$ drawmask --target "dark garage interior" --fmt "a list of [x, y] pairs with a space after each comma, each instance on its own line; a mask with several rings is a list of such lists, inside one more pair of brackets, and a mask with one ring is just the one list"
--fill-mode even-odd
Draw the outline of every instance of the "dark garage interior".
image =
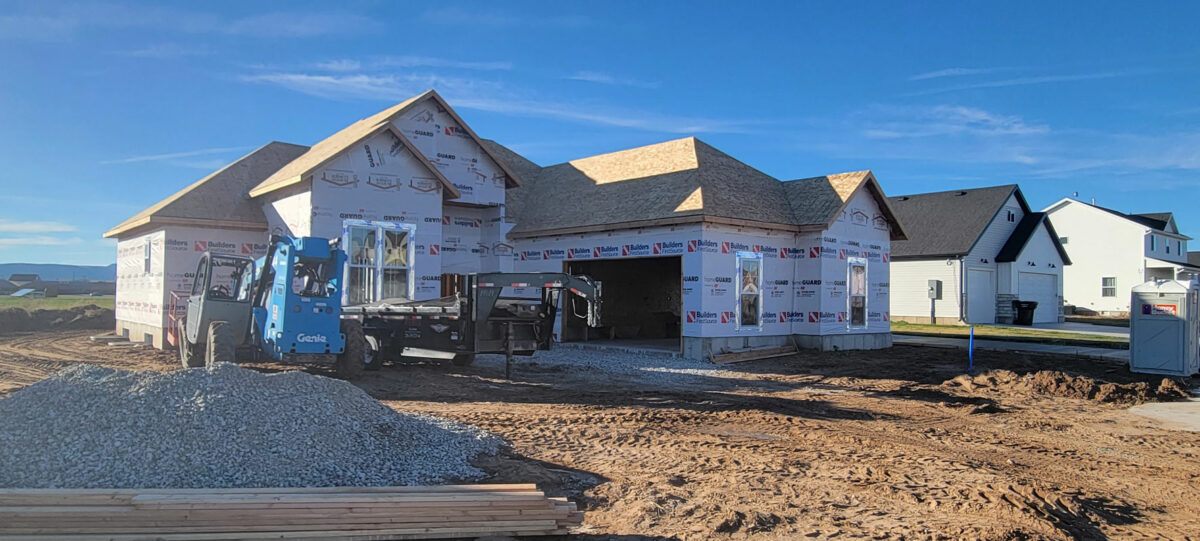
[[563, 324], [563, 337], [565, 341], [608, 340], [666, 344], [673, 339], [672, 348], [677, 349], [681, 334], [682, 308], [681, 258], [677, 256], [615, 260], [570, 261], [565, 263], [566, 271], [571, 274], [585, 274], [601, 282], [603, 287], [601, 317], [602, 327], [589, 329], [570, 306], [565, 306]]

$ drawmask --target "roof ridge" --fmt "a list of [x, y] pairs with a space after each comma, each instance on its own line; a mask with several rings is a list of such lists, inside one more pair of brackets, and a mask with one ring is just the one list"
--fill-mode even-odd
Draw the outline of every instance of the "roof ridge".
[[991, 190], [1002, 188], [1008, 188], [1015, 189], [1019, 188], [1019, 184], [1002, 184], [1000, 185], [987, 186], [972, 188], [964, 188], [944, 190], [933, 192], [926, 192], [907, 194], [900, 194], [889, 196], [892, 199], [902, 197], [931, 196], [955, 192], [969, 192]]

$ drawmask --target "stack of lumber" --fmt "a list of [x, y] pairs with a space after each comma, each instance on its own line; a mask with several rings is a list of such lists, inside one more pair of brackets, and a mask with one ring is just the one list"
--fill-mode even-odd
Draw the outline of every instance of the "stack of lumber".
[[450, 538], [495, 535], [525, 536], [563, 534], [582, 522], [582, 514], [566, 498], [548, 498], [532, 484], [462, 485], [407, 487], [260, 488], [238, 489], [0, 489], [0, 540], [88, 540], [132, 541], [137, 540], [314, 539], [343, 541], [363, 540]]

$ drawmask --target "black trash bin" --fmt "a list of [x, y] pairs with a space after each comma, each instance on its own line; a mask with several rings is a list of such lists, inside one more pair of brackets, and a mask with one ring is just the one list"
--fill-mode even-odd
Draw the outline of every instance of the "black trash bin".
[[1014, 321], [1015, 325], [1032, 326], [1034, 314], [1038, 303], [1033, 301], [1012, 301], [1013, 310], [1015, 314]]

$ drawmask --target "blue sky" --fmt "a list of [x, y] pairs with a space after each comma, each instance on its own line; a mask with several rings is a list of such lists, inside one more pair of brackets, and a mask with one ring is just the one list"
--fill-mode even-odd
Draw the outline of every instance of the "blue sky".
[[116, 257], [113, 242], [100, 240], [101, 232], [256, 147], [274, 140], [310, 145], [353, 121], [431, 87], [441, 92], [475, 130], [544, 165], [692, 134], [781, 180], [871, 168], [890, 195], [1018, 182], [1038, 209], [1074, 192], [1099, 204], [1130, 212], [1174, 211], [1184, 234], [1200, 235], [1200, 32], [1200, 3], [984, 2], [793, 2], [771, 3], [639, 2], [454, 3], [360, 2], [98, 3], [0, 1], [0, 261], [108, 264]]

